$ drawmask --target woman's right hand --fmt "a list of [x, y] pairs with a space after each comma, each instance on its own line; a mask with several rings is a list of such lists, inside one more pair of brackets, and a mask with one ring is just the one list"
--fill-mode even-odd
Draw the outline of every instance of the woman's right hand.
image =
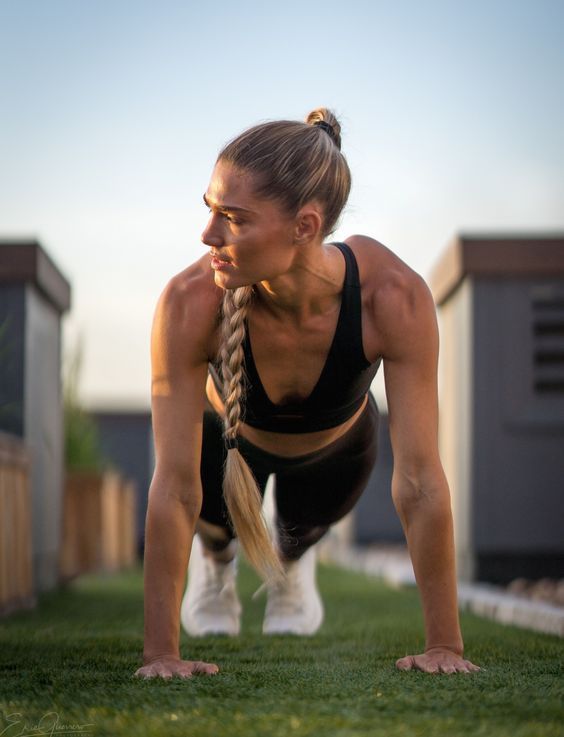
[[194, 674], [215, 675], [220, 671], [216, 664], [206, 663], [202, 661], [190, 661], [184, 660], [171, 656], [162, 656], [151, 661], [140, 668], [135, 672], [134, 676], [146, 679], [158, 677], [169, 679], [176, 675], [185, 678], [191, 678]]

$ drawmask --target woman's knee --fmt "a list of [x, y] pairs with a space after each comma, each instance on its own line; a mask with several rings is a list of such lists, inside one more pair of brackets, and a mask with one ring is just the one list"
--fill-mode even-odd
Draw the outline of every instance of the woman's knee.
[[278, 544], [278, 548], [283, 558], [287, 560], [297, 560], [312, 546], [316, 544], [328, 531], [330, 526], [322, 525], [313, 526], [295, 525], [288, 524], [278, 520], [277, 526]]
[[234, 538], [233, 534], [229, 528], [210, 523], [200, 518], [196, 528], [204, 546], [209, 551], [218, 553], [227, 549]]

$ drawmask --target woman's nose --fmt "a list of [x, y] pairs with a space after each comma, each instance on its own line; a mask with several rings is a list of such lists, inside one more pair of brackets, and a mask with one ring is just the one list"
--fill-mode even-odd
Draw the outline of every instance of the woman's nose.
[[224, 244], [220, 229], [218, 226], [216, 217], [212, 214], [204, 230], [201, 235], [201, 240], [205, 245], [219, 247]]

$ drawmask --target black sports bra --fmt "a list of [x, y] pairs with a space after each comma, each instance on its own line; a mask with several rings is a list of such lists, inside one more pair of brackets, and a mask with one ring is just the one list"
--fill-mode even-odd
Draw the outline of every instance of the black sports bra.
[[[361, 301], [358, 267], [354, 254], [346, 243], [334, 243], [344, 256], [346, 266], [340, 311], [335, 333], [324, 367], [317, 383], [309, 396], [302, 401], [275, 404], [268, 398], [257, 371], [247, 330], [243, 344], [246, 376], [243, 421], [250, 426], [267, 431], [296, 434], [324, 430], [340, 425], [352, 416], [359, 409], [379, 367], [381, 358], [371, 365], [365, 357], [362, 342]], [[220, 396], [222, 391], [220, 362], [209, 363], [209, 370]]]

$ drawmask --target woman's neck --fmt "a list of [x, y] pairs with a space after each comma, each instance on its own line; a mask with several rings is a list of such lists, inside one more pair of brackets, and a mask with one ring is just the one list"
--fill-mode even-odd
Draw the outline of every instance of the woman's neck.
[[261, 282], [254, 286], [257, 297], [263, 307], [279, 317], [292, 315], [298, 320], [317, 314], [322, 314], [333, 308], [342, 290], [345, 268], [345, 262], [339, 250], [331, 244], [321, 244], [314, 248], [306, 247], [299, 251], [290, 270], [286, 273], [269, 281]]

